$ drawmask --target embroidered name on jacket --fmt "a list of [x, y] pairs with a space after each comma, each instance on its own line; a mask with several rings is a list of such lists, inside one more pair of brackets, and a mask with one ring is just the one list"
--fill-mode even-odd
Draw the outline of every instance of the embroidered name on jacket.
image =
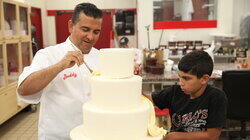
[[66, 78], [75, 77], [73, 78], [77, 77], [77, 74], [73, 72], [73, 73], [68, 74], [64, 74], [63, 79], [64, 80], [68, 79]]

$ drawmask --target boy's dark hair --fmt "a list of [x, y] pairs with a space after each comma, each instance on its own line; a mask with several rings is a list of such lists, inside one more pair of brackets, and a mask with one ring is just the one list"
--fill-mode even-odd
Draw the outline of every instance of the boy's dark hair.
[[94, 4], [88, 3], [81, 3], [77, 5], [76, 6], [73, 13], [72, 18], [72, 23], [75, 24], [79, 21], [79, 15], [81, 12], [85, 14], [87, 16], [95, 18], [102, 18], [102, 11], [95, 6]]
[[178, 68], [179, 70], [190, 74], [195, 75], [199, 78], [201, 78], [203, 75], [208, 74], [210, 76], [211, 76], [213, 69], [213, 61], [212, 59], [207, 52], [203, 51], [195, 51], [191, 52], [182, 57], [180, 61], [179, 60]]

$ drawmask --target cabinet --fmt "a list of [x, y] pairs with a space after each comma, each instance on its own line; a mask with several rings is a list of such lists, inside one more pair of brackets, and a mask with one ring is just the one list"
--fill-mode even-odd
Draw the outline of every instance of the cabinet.
[[29, 18], [30, 11], [30, 7], [25, 3], [18, 2], [11, 0], [0, 0], [0, 20], [1, 18], [0, 27], [0, 124], [1, 124], [17, 113], [28, 105], [23, 103], [18, 102], [16, 92], [17, 84], [17, 80], [24, 67], [30, 65], [31, 61], [33, 57], [32, 54], [31, 39], [30, 16]]

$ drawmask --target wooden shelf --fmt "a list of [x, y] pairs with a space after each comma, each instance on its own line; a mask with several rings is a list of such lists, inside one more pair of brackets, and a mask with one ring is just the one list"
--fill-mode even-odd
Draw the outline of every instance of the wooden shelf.
[[[30, 12], [30, 7], [24, 3], [11, 0], [1, 0], [0, 3], [0, 35], [0, 67], [1, 65], [0, 72], [1, 79], [0, 90], [0, 124], [1, 124], [20, 111], [24, 108], [30, 104], [23, 103], [18, 103], [16, 92], [17, 88], [17, 79], [21, 72], [24, 66], [30, 65], [32, 57], [31, 35]], [[18, 104], [22, 104], [19, 107]]]

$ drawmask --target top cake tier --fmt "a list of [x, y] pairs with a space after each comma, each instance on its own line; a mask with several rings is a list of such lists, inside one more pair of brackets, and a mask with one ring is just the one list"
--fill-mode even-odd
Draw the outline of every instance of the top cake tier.
[[108, 48], [106, 49], [100, 49], [100, 72], [103, 77], [112, 78], [126, 78], [131, 77], [133, 76], [134, 66], [134, 59], [135, 53], [134, 49], [130, 48]]

